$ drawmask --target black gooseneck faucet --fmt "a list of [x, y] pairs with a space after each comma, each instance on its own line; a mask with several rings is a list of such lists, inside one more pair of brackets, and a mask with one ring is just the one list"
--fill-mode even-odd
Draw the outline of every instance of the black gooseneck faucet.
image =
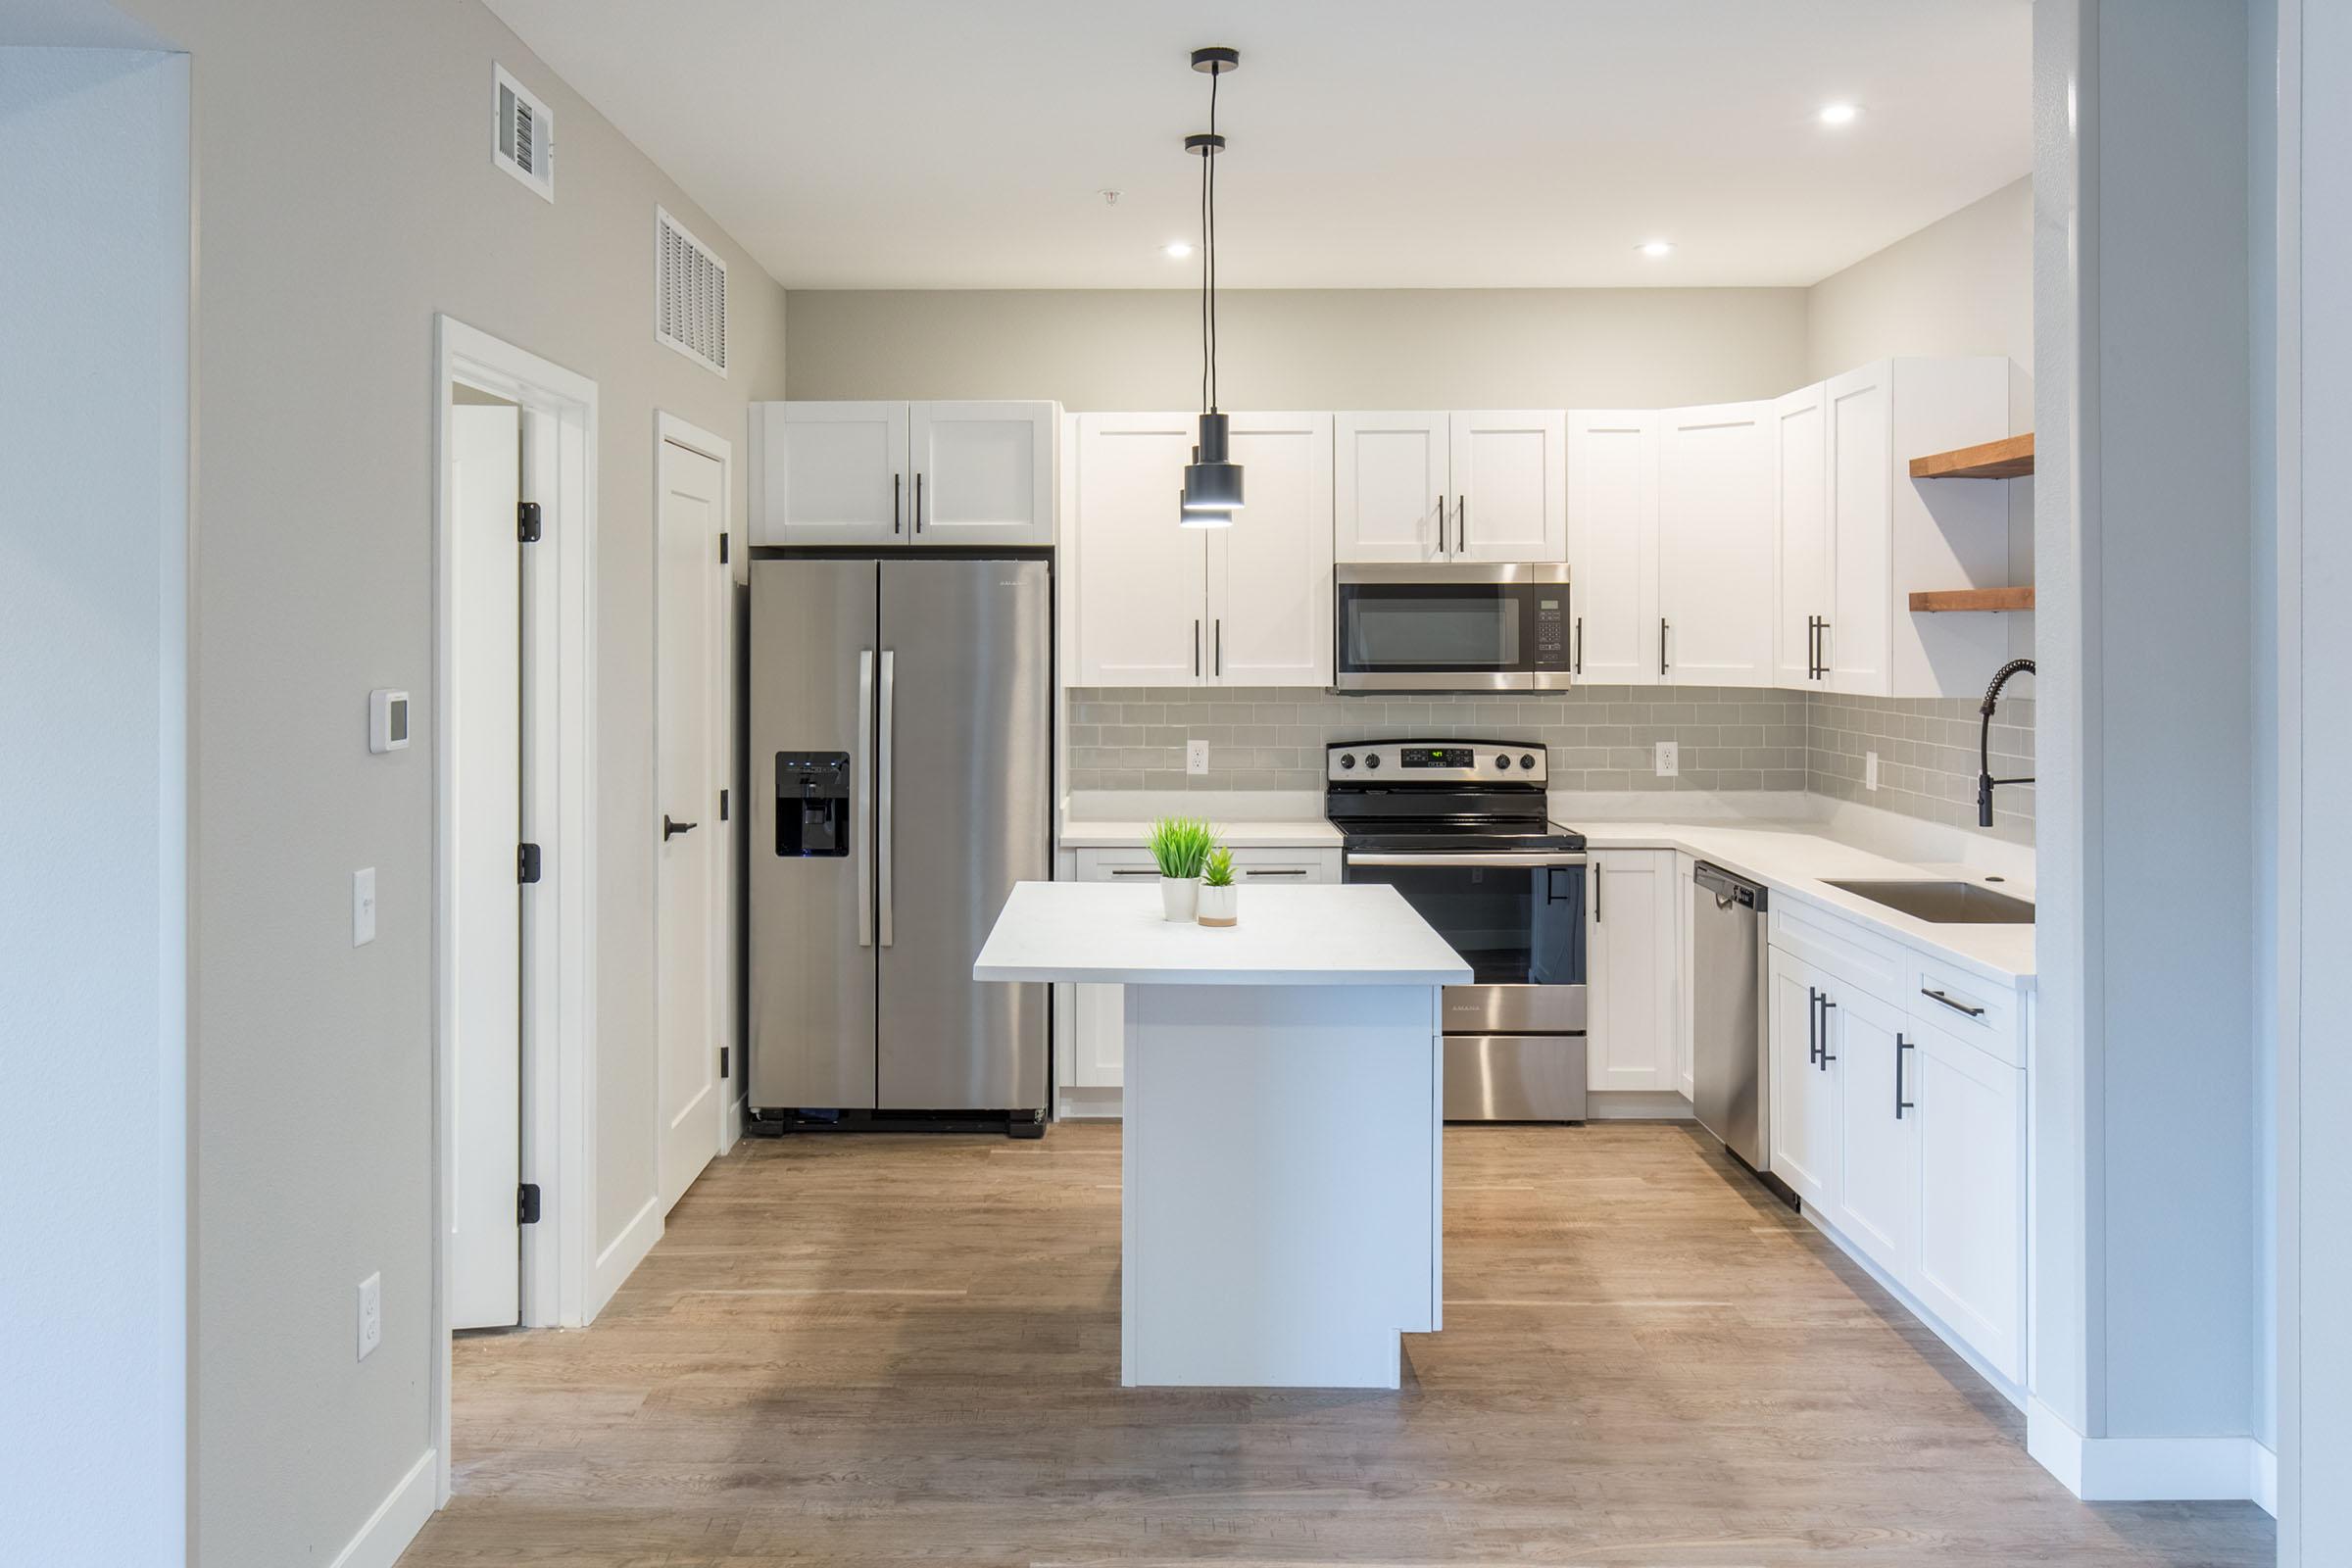
[[2033, 776], [1998, 780], [1990, 775], [1988, 738], [1989, 724], [2002, 689], [2013, 676], [2021, 672], [2035, 673], [2035, 664], [2032, 659], [2016, 659], [2003, 665], [1993, 677], [1981, 706], [1980, 754], [1980, 772], [1978, 782], [1978, 810], [1980, 827], [1989, 827], [1993, 824], [1992, 792], [1996, 785], [2033, 783]]

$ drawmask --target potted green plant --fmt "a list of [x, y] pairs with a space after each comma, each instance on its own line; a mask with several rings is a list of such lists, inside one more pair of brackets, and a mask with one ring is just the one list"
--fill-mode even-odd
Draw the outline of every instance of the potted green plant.
[[1158, 869], [1164, 919], [1174, 922], [1191, 922], [1196, 918], [1200, 876], [1209, 853], [1216, 843], [1214, 830], [1204, 821], [1180, 817], [1163, 817], [1152, 822], [1147, 842]]
[[1221, 844], [1212, 849], [1204, 862], [1199, 900], [1198, 920], [1202, 926], [1229, 927], [1238, 924], [1238, 896], [1233, 856], [1229, 848]]

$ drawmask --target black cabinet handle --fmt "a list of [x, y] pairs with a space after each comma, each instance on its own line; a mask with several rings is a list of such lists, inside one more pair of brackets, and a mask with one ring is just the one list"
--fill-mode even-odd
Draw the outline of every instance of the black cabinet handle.
[[1212, 673], [1221, 679], [1222, 672], [1221, 630], [1222, 624], [1221, 617], [1216, 617], [1213, 623], [1213, 631]]
[[894, 535], [902, 532], [902, 500], [904, 477], [902, 473], [893, 472], [893, 527]]
[[922, 471], [918, 470], [914, 477], [912, 515], [914, 533], [919, 534], [923, 529], [923, 499], [924, 477]]
[[1829, 1033], [1829, 1011], [1838, 1004], [1825, 994], [1821, 997], [1821, 1042], [1818, 1065], [1824, 1070], [1838, 1058], [1828, 1050]]
[[1456, 498], [1457, 522], [1457, 553], [1467, 553], [1467, 496], [1463, 495]]
[[1194, 671], [1197, 680], [1201, 674], [1201, 621], [1196, 617], [1195, 626], [1195, 649]]
[[1592, 913], [1594, 922], [1598, 924], [1602, 916], [1602, 901], [1601, 897], [1602, 875], [1602, 868], [1597, 862], [1592, 865]]
[[671, 838], [694, 830], [700, 824], [692, 821], [676, 823], [665, 812], [662, 819], [662, 839], [665, 843]]
[[1667, 642], [1669, 622], [1661, 616], [1659, 636], [1659, 674], [1664, 675], [1668, 669]]
[[1898, 1031], [1894, 1039], [1896, 1049], [1894, 1081], [1895, 1116], [1899, 1121], [1907, 1109], [1916, 1108], [1915, 1104], [1904, 1098], [1904, 1054], [1917, 1048]]
[[1986, 1009], [1957, 1001], [1940, 990], [1923, 987], [1920, 994], [1965, 1015], [1974, 1018], [1983, 1016]]
[[1808, 647], [1807, 679], [1819, 679], [1819, 636], [1820, 619], [1819, 615], [1809, 615], [1808, 620]]
[[1575, 648], [1573, 663], [1574, 672], [1581, 675], [1584, 671], [1583, 647], [1583, 617], [1580, 615], [1575, 618]]
[[1808, 1065], [1817, 1064], [1821, 1050], [1820, 1011], [1821, 994], [1817, 988], [1808, 987]]

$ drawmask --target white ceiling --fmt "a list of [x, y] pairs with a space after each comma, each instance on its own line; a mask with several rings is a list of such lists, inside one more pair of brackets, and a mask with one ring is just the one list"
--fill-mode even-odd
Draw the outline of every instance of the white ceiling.
[[[1161, 246], [1197, 231], [1199, 164], [1180, 143], [1206, 123], [1207, 77], [1187, 69], [1192, 46], [1229, 43], [1244, 62], [1220, 86], [1219, 282], [1236, 288], [1808, 284], [2030, 172], [2030, 0], [1202, 0], [1187, 5], [1109, 0], [488, 0], [489, 6], [791, 288], [1176, 287], [1195, 283], [1198, 264], [1168, 261]], [[1838, 99], [1862, 106], [1852, 126], [1824, 128], [1816, 111]], [[1636, 253], [1656, 236], [1678, 247], [1664, 262]]]

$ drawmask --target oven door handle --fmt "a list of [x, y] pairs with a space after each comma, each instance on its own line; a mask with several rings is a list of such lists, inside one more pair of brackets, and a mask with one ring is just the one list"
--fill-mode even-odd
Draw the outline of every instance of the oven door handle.
[[1587, 855], [1552, 852], [1462, 852], [1448, 853], [1348, 854], [1345, 862], [1350, 866], [1398, 867], [1565, 867], [1586, 865]]

